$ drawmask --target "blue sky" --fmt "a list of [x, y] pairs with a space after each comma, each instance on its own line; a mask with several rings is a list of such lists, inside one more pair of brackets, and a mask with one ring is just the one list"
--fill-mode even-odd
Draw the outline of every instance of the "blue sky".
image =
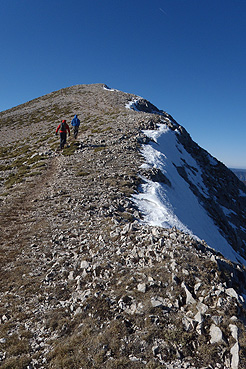
[[77, 84], [104, 83], [113, 88], [139, 95], [147, 99], [159, 108], [171, 114], [180, 124], [184, 126], [196, 142], [229, 167], [246, 168], [246, 147], [245, 143], [246, 125], [246, 50], [245, 46], [246, 32], [246, 0], [85, 0], [0, 0], [1, 57], [0, 80], [0, 111], [7, 109], [58, 89]]

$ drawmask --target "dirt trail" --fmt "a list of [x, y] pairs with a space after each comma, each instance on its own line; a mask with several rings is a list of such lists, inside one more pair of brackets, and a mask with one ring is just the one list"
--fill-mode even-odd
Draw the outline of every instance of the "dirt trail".
[[[4, 245], [6, 241], [11, 242], [11, 235], [15, 240], [17, 233], [19, 242], [21, 241], [21, 237], [25, 234], [25, 230], [22, 226], [29, 222], [32, 223], [36, 221], [30, 216], [32, 212], [35, 208], [35, 200], [40, 197], [40, 193], [45, 193], [45, 189], [54, 176], [58, 167], [57, 164], [61, 159], [58, 157], [49, 158], [48, 167], [42, 175], [31, 182], [25, 184], [21, 184], [17, 193], [13, 195], [9, 202], [1, 207], [0, 226], [3, 232], [0, 241], [0, 245]], [[31, 232], [30, 231], [30, 227], [28, 227], [27, 233]]]

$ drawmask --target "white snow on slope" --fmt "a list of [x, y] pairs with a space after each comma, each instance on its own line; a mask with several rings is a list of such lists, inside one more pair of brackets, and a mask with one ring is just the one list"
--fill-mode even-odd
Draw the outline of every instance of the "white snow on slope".
[[111, 92], [119, 91], [118, 90], [114, 89], [111, 88], [106, 85], [105, 86], [104, 84], [103, 89]]
[[126, 104], [125, 106], [127, 109], [131, 109], [135, 111], [139, 111], [136, 106], [137, 103], [140, 98], [141, 97], [137, 97], [139, 98], [133, 99]]
[[207, 198], [207, 191], [201, 176], [201, 169], [197, 163], [178, 141], [175, 132], [168, 128], [165, 124], [160, 124], [158, 130], [153, 130], [143, 131], [146, 136], [157, 142], [142, 146], [142, 153], [145, 158], [146, 162], [145, 166], [157, 168], [161, 170], [171, 183], [171, 187], [165, 184], [148, 180], [142, 185], [142, 192], [132, 196], [134, 201], [144, 215], [144, 223], [155, 226], [160, 226], [166, 228], [170, 228], [175, 227], [180, 230], [191, 235], [196, 239], [205, 240], [208, 245], [218, 251], [227, 258], [235, 262], [240, 262], [246, 265], [246, 261], [236, 253], [226, 240], [220, 233], [217, 227], [212, 219], [201, 205], [198, 200], [189, 187], [188, 183], [181, 177], [176, 168], [184, 165], [190, 181], [198, 187], [200, 192]]

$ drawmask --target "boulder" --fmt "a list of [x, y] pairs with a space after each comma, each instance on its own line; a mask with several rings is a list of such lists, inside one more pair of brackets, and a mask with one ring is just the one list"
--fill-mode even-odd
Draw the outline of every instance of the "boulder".
[[210, 343], [213, 344], [224, 344], [225, 342], [225, 338], [224, 340], [223, 334], [220, 328], [214, 324], [212, 324], [210, 328], [210, 337], [211, 335]]

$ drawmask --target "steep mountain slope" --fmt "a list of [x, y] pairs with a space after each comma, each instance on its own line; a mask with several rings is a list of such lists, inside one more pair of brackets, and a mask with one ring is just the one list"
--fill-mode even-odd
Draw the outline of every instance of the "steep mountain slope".
[[246, 185], [246, 170], [244, 169], [237, 169], [233, 168], [235, 169], [231, 169], [244, 184]]
[[148, 222], [154, 225], [169, 227], [175, 226], [179, 229], [197, 236], [201, 239], [205, 239], [208, 244], [233, 261], [245, 264], [246, 260], [239, 256], [239, 252], [244, 258], [245, 254], [245, 215], [246, 189], [229, 170], [206, 152], [200, 149], [199, 155], [194, 142], [189, 138], [184, 146], [184, 135], [178, 128], [174, 131], [165, 124], [161, 124], [158, 130], [145, 131], [146, 135], [152, 138], [153, 143], [144, 147], [142, 152], [146, 159], [145, 167], [152, 171], [159, 170], [161, 174], [165, 173], [164, 181], [159, 182], [147, 181], [143, 186], [144, 194], [135, 195], [138, 205], [147, 214]]
[[[197, 164], [193, 168], [183, 155], [182, 166], [173, 161], [179, 176], [189, 187], [228, 243], [241, 256], [245, 256], [244, 199], [245, 188], [231, 172], [192, 141], [187, 132], [169, 115], [137, 96], [110, 89], [103, 85], [78, 85], [52, 93], [0, 114], [0, 131], [2, 139], [0, 168], [1, 172], [1, 244], [0, 362], [2, 368], [231, 368], [244, 368], [246, 364], [245, 297], [246, 275], [244, 266], [227, 260], [207, 244], [176, 228], [145, 225], [146, 213], [140, 212], [132, 195], [138, 196], [146, 183], [154, 183], [171, 188], [175, 188], [170, 172], [146, 161], [143, 150], [150, 146], [150, 135], [163, 124], [177, 137], [179, 150], [188, 152]], [[57, 150], [58, 140], [54, 135], [57, 124], [63, 119], [71, 120], [75, 113], [81, 117], [82, 123], [77, 141], [69, 139], [70, 146], [61, 153]], [[195, 179], [198, 166], [200, 171], [205, 192]], [[231, 209], [231, 215], [225, 214], [224, 208]]]

